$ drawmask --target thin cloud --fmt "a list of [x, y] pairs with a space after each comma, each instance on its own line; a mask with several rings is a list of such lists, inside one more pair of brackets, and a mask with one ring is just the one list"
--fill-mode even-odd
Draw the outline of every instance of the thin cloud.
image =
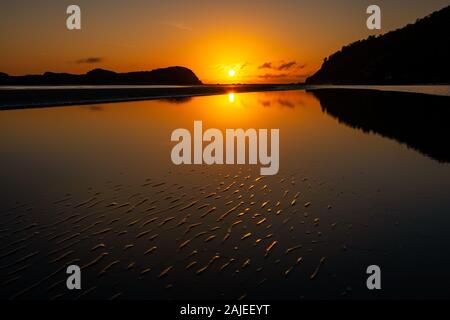
[[245, 62], [241, 65], [240, 65], [239, 69], [242, 70], [251, 64], [247, 62]]
[[291, 62], [281, 64], [278, 68], [278, 70], [287, 70], [296, 65], [297, 63], [295, 61], [291, 61]]
[[288, 62], [281, 61], [279, 62], [266, 62], [259, 66], [258, 69], [271, 69], [280, 71], [292, 69], [302, 69], [306, 67], [306, 64], [299, 65], [296, 61], [292, 61]]
[[287, 74], [279, 74], [265, 73], [267, 74], [259, 75], [258, 77], [263, 79], [267, 79], [282, 78], [288, 76]]
[[251, 65], [251, 63], [247, 62], [236, 62], [238, 63], [226, 64], [218, 64], [213, 67], [220, 72], [227, 72], [231, 69], [237, 71], [243, 71], [243, 70]]
[[272, 62], [267, 62], [265, 63], [263, 63], [260, 67], [259, 65], [258, 69], [272, 69]]
[[76, 61], [75, 62], [75, 63], [82, 64], [96, 64], [102, 62], [104, 59], [100, 57], [86, 57], [88, 58], [83, 58]]

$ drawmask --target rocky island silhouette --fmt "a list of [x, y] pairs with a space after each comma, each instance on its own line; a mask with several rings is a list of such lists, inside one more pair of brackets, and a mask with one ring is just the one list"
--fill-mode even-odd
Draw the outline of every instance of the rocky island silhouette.
[[177, 66], [161, 68], [148, 71], [144, 71], [121, 73], [98, 68], [90, 71], [85, 74], [75, 74], [47, 72], [41, 75], [10, 76], [5, 73], [0, 73], [0, 85], [92, 85], [201, 85], [202, 83], [192, 70], [185, 67]]

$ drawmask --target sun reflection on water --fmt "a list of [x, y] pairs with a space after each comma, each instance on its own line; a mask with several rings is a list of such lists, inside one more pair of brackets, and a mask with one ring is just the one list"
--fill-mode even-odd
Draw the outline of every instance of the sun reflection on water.
[[235, 94], [232, 92], [228, 94], [228, 99], [230, 103], [234, 103], [235, 101]]

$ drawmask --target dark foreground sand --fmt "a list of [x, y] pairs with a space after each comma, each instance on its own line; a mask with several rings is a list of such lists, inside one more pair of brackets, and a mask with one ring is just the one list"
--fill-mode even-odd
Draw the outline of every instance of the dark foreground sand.
[[0, 88], [0, 109], [12, 109], [42, 107], [86, 104], [140, 100], [156, 99], [161, 98], [181, 98], [202, 95], [223, 94], [231, 92], [248, 92], [263, 91], [284, 90], [301, 89], [303, 86], [295, 85], [204, 85], [200, 86], [160, 87], [119, 87], [65, 88], [64, 87], [55, 89], [40, 88], [20, 89]]

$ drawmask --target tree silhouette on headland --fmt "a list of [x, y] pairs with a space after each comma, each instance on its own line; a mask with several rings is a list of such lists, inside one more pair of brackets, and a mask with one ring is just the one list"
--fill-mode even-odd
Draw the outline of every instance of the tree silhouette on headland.
[[364, 40], [358, 41], [344, 47], [339, 51], [324, 59], [323, 65], [315, 74], [305, 80], [307, 84], [423, 84], [450, 83], [450, 38], [448, 34], [450, 27], [450, 6], [445, 8], [402, 28], [377, 37], [371, 36]]

